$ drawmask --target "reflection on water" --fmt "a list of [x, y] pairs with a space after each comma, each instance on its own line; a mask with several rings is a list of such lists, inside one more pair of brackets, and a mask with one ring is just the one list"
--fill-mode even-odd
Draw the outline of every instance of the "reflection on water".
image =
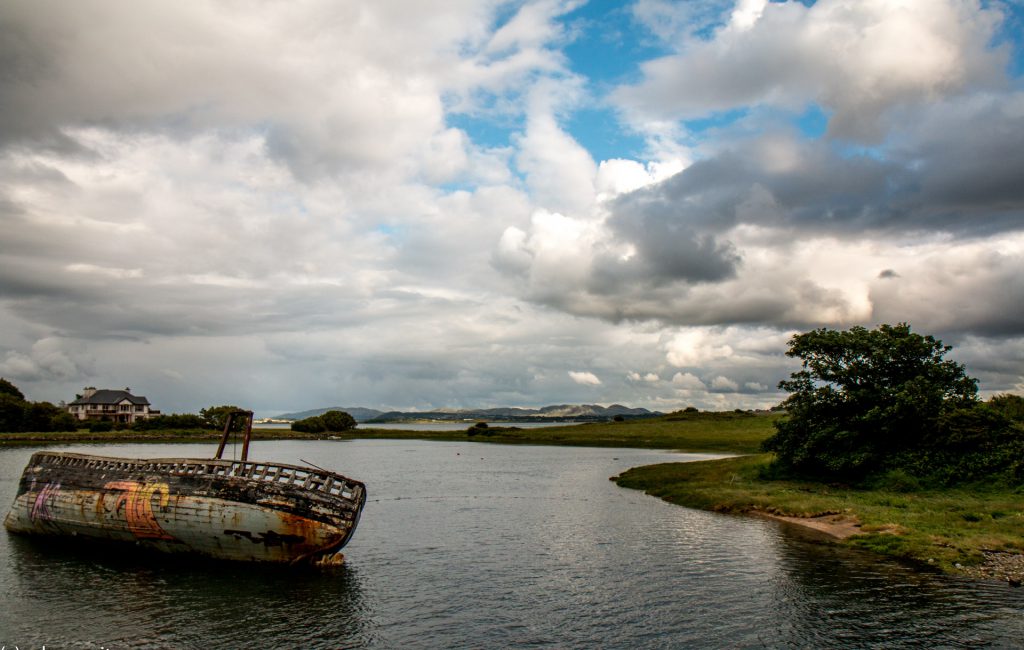
[[774, 637], [785, 639], [805, 639], [815, 645], [839, 643], [848, 647], [879, 647], [917, 646], [959, 648], [976, 648], [991, 644], [1003, 647], [1020, 647], [1024, 638], [1024, 594], [1001, 583], [951, 578], [923, 567], [883, 560], [864, 552], [801, 541], [792, 536], [776, 538], [774, 545], [779, 554], [779, 575], [773, 582], [769, 596], [786, 628], [778, 630]]
[[244, 640], [283, 639], [312, 644], [324, 639], [343, 640], [366, 639], [364, 601], [359, 586], [358, 570], [348, 566], [317, 571], [176, 559], [156, 561], [150, 553], [111, 554], [95, 547], [84, 553], [68, 544], [12, 537], [9, 548], [12, 579], [6, 586], [6, 598], [11, 608], [5, 614], [5, 639], [25, 645], [57, 647], [90, 643], [109, 648], [236, 647]]
[[[6, 599], [0, 614], [0, 643], [24, 647], [189, 648], [283, 647], [809, 647], [1018, 647], [1024, 632], [1024, 591], [925, 573], [866, 554], [824, 545], [775, 522], [688, 510], [616, 486], [606, 479], [632, 466], [671, 459], [665, 452], [402, 441], [283, 441], [256, 445], [258, 459], [297, 463], [301, 457], [367, 482], [369, 501], [343, 567], [326, 572], [183, 561], [162, 556], [110, 554], [0, 534], [0, 580]], [[95, 453], [156, 457], [211, 454], [205, 446], [128, 445], [90, 449]], [[17, 476], [32, 450], [1, 450], [0, 503], [5, 509], [13, 498]]]

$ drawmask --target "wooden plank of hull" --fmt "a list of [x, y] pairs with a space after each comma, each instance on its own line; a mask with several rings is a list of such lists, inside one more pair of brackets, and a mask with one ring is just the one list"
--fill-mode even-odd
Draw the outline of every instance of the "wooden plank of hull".
[[50, 499], [45, 514], [32, 516], [37, 494], [27, 493], [17, 498], [4, 524], [11, 532], [31, 534], [77, 536], [128, 542], [170, 553], [195, 553], [216, 558], [247, 561], [292, 562], [335, 547], [345, 538], [348, 527], [333, 526], [269, 508], [208, 498], [177, 495], [152, 508], [151, 516], [139, 508], [132, 514], [130, 504], [118, 503], [120, 496], [115, 492], [63, 490]]
[[313, 493], [298, 486], [265, 482], [251, 477], [251, 468], [242, 467], [238, 477], [214, 471], [204, 474], [139, 472], [141, 460], [122, 464], [111, 458], [79, 469], [69, 468], [67, 460], [40, 452], [25, 470], [18, 494], [4, 525], [15, 533], [82, 537], [127, 542], [170, 553], [194, 553], [220, 559], [272, 562], [296, 562], [339, 551], [353, 533], [365, 495], [357, 481], [343, 498], [328, 492]]

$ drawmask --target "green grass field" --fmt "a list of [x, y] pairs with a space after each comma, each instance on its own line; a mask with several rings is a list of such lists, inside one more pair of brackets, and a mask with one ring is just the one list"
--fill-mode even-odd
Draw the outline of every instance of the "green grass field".
[[[729, 453], [756, 453], [759, 449], [760, 441], [770, 434], [775, 415], [726, 412], [722, 413], [677, 414], [651, 419], [539, 428], [494, 427], [457, 431], [406, 431], [387, 429], [364, 428], [340, 434], [319, 433], [310, 434], [281, 429], [253, 429], [253, 438], [257, 440], [278, 439], [412, 439], [508, 443], [673, 449], [683, 451], [719, 451]], [[0, 444], [20, 443], [25, 444], [84, 442], [189, 442], [220, 439], [219, 431], [175, 430], [90, 432], [83, 430], [75, 432], [32, 433], [0, 433]]]
[[728, 453], [756, 453], [761, 442], [773, 430], [772, 423], [777, 415], [726, 412], [722, 413], [677, 414], [656, 418], [621, 422], [591, 423], [567, 426], [536, 428], [492, 427], [472, 432], [421, 432], [362, 429], [352, 433], [352, 437], [407, 438], [456, 440], [501, 443], [540, 444], [665, 449], [684, 451], [716, 451]]

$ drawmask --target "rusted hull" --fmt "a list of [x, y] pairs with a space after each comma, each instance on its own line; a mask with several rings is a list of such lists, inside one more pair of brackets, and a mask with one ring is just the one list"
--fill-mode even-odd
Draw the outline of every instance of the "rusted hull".
[[363, 484], [333, 473], [288, 465], [188, 459], [133, 460], [74, 454], [39, 452], [33, 456], [21, 479], [18, 494], [4, 523], [14, 533], [81, 537], [130, 543], [169, 553], [192, 553], [219, 559], [282, 563], [329, 562], [353, 535], [366, 496]]

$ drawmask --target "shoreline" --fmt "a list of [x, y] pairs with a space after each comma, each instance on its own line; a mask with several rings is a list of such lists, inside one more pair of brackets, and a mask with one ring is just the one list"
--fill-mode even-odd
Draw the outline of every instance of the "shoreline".
[[1024, 580], [1024, 497], [1017, 489], [997, 486], [975, 486], [903, 492], [829, 485], [791, 480], [762, 480], [760, 472], [771, 459], [767, 454], [685, 463], [668, 463], [633, 468], [612, 479], [622, 487], [640, 490], [676, 505], [715, 512], [739, 514], [769, 519], [819, 534], [824, 541], [901, 559], [948, 574], [1001, 581], [1017, 588]]
[[[828, 538], [830, 542], [841, 542], [864, 533], [861, 529], [862, 525], [855, 516], [843, 515], [822, 515], [811, 517], [799, 517], [772, 513], [759, 510], [751, 510], [743, 514], [770, 519], [816, 532]], [[957, 572], [978, 579], [1005, 582], [1012, 587], [1020, 587], [1024, 582], [1024, 552], [1015, 553], [1006, 551], [987, 550], [983, 549], [984, 560], [981, 564], [972, 566], [954, 565]], [[898, 534], [897, 530], [890, 534]]]
[[861, 528], [863, 524], [854, 516], [839, 514], [828, 514], [809, 517], [800, 517], [779, 514], [753, 509], [744, 513], [793, 525], [818, 532], [828, 537], [838, 540], [845, 540], [862, 533]]

